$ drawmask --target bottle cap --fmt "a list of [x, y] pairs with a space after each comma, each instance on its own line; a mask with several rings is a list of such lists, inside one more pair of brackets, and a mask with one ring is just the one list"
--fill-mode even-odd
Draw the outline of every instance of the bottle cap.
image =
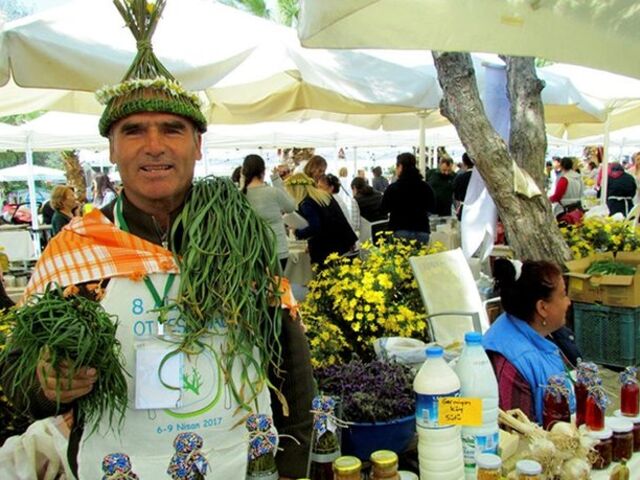
[[352, 456], [342, 456], [335, 460], [333, 464], [333, 469], [335, 473], [342, 474], [351, 474], [356, 473], [360, 471], [362, 465], [360, 460], [356, 457]]
[[627, 433], [633, 431], [633, 423], [629, 420], [627, 420], [621, 417], [608, 417], [606, 420], [606, 425], [612, 429], [614, 433]]
[[542, 466], [538, 462], [531, 460], [521, 460], [516, 463], [516, 469], [518, 473], [529, 475], [538, 475], [542, 473]]
[[426, 349], [426, 354], [427, 358], [439, 358], [443, 356], [443, 348], [439, 346], [431, 346]]
[[378, 467], [388, 467], [392, 466], [397, 465], [398, 461], [398, 456], [395, 452], [388, 450], [379, 450], [372, 453], [370, 457], [370, 460], [372, 464]]
[[464, 337], [465, 343], [470, 344], [476, 345], [477, 344], [481, 344], [482, 340], [482, 334], [478, 332], [473, 331], [471, 332], [466, 332]]
[[640, 415], [638, 416], [627, 416], [622, 413], [621, 410], [615, 410], [614, 415], [616, 417], [618, 417], [632, 422], [636, 424], [640, 423]]
[[609, 438], [611, 437], [613, 433], [611, 428], [607, 427], [603, 428], [605, 429], [599, 430], [592, 430], [586, 429], [586, 431], [590, 437], [600, 440], [604, 440]]
[[492, 469], [499, 469], [502, 464], [502, 460], [498, 455], [492, 454], [488, 454], [480, 454], [476, 456], [476, 464], [479, 468]]

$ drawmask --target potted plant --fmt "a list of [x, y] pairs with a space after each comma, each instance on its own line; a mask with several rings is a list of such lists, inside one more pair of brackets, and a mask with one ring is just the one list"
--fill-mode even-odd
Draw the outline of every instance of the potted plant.
[[373, 341], [379, 337], [392, 336], [426, 338], [426, 312], [409, 261], [409, 257], [436, 253], [444, 250], [442, 244], [423, 245], [413, 241], [400, 240], [384, 233], [374, 245], [367, 241], [361, 248], [369, 253], [365, 258], [347, 259], [334, 254], [328, 257], [323, 268], [309, 284], [309, 292], [300, 307], [301, 315], [307, 325], [313, 363], [315, 367], [348, 361], [354, 353], [365, 361], [374, 359]]
[[409, 367], [393, 362], [380, 360], [364, 361], [356, 357], [349, 362], [316, 368], [315, 373], [319, 388], [324, 394], [339, 397], [341, 402], [342, 419], [351, 425], [342, 431], [342, 454], [352, 454], [367, 461], [373, 451], [383, 449], [403, 452], [415, 435], [415, 396], [413, 390], [414, 373]]

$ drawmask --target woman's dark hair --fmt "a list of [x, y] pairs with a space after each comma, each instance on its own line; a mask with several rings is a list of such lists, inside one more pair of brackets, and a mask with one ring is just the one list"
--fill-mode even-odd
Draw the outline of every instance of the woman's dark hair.
[[339, 193], [341, 187], [341, 183], [339, 179], [339, 178], [332, 174], [327, 174], [324, 176], [326, 184], [331, 188], [333, 194], [335, 194]]
[[113, 193], [117, 193], [115, 187], [108, 176], [104, 174], [98, 174], [95, 178], [97, 190], [100, 195], [104, 196], [104, 194], [107, 190], [111, 190]]
[[496, 289], [500, 295], [503, 309], [510, 314], [529, 323], [533, 321], [536, 310], [536, 304], [540, 299], [549, 301], [554, 290], [563, 272], [557, 264], [546, 261], [524, 261], [521, 268], [521, 274], [516, 281], [516, 269], [512, 262], [506, 259], [498, 258], [494, 264], [494, 277], [496, 281]]
[[379, 177], [382, 176], [382, 168], [379, 166], [375, 166], [372, 170], [372, 172], [375, 177]]
[[256, 154], [250, 154], [245, 157], [242, 167], [242, 174], [244, 177], [244, 184], [242, 190], [243, 193], [246, 194], [248, 184], [255, 178], [260, 178], [264, 174], [265, 170], [265, 164], [263, 158]]
[[409, 152], [403, 152], [398, 155], [396, 161], [396, 165], [402, 165], [402, 171], [399, 178], [403, 178], [416, 177], [422, 180], [422, 176], [417, 168], [416, 156]]
[[241, 166], [237, 166], [233, 171], [231, 175], [231, 179], [234, 184], [239, 185], [241, 176], [242, 168]]
[[561, 168], [564, 170], [572, 170], [574, 162], [573, 163], [573, 158], [569, 157], [562, 157], [560, 161]]
[[351, 188], [356, 190], [357, 194], [365, 196], [371, 195], [375, 191], [371, 186], [367, 184], [366, 180], [360, 177], [355, 177], [351, 183]]

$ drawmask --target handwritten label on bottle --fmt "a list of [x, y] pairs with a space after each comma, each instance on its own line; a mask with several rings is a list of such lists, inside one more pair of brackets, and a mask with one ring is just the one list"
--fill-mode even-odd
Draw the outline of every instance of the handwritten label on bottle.
[[478, 426], [482, 426], [482, 399], [478, 398], [454, 397], [442, 397], [438, 399], [438, 423], [444, 425], [457, 425], [474, 427]]

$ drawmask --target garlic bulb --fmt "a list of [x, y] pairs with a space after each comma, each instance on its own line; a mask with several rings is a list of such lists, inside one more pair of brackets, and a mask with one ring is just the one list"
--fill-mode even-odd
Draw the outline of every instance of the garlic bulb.
[[582, 459], [574, 458], [567, 461], [563, 464], [562, 469], [561, 478], [569, 480], [589, 480], [590, 477], [591, 467], [588, 462]]

